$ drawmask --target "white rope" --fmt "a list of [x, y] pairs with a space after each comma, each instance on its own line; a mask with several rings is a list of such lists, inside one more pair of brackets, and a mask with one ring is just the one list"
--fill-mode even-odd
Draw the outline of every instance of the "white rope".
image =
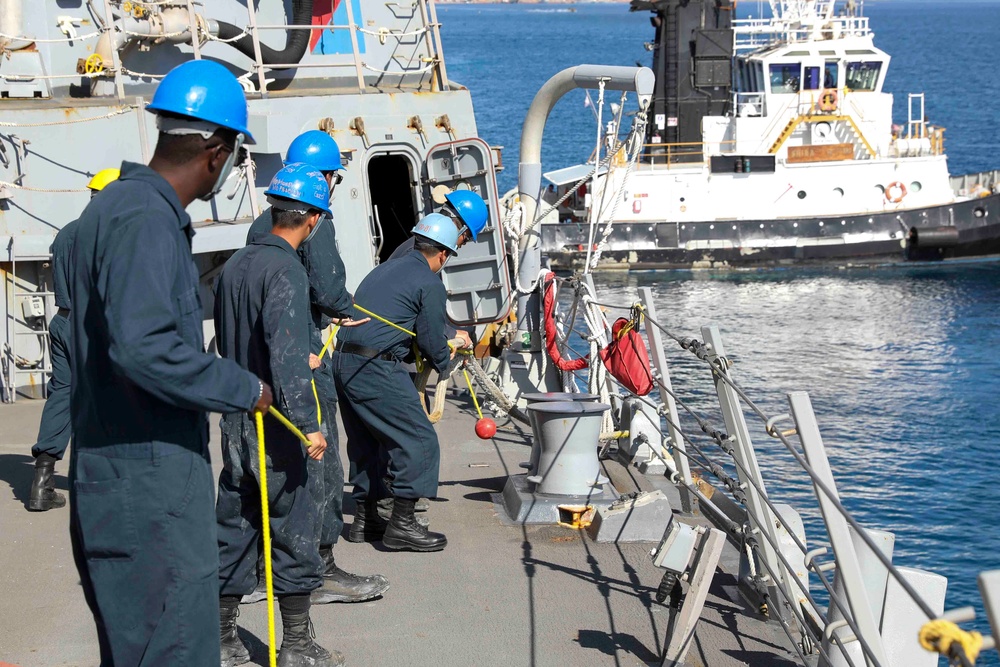
[[[599, 164], [601, 159], [601, 151], [603, 135], [603, 111], [606, 81], [602, 78], [599, 82], [599, 96], [597, 106], [597, 136], [594, 157], [595, 164]], [[594, 242], [594, 238], [599, 209], [591, 206], [587, 250], [584, 273], [589, 272], [590, 261]], [[593, 205], [596, 194], [596, 187], [598, 176], [596, 168], [591, 181], [590, 191]]]
[[13, 40], [24, 41], [35, 43], [60, 43], [88, 39], [102, 34], [102, 31], [95, 31], [95, 32], [61, 38], [42, 39], [25, 36], [16, 36], [0, 32], [0, 38]]
[[229, 44], [238, 41], [251, 34], [249, 26], [239, 34], [231, 38], [225, 38], [227, 39], [220, 38], [208, 32], [204, 33], [205, 38], [210, 41]]
[[[597, 267], [601, 255], [607, 247], [607, 242], [612, 230], [615, 217], [618, 207], [623, 197], [628, 181], [640, 154], [642, 149], [642, 138], [645, 132], [646, 118], [646, 113], [640, 110], [629, 136], [625, 141], [632, 143], [625, 173], [620, 186], [615, 192], [611, 212], [606, 217], [601, 210], [599, 217], [606, 218], [607, 222], [602, 231], [601, 238], [593, 255], [585, 268], [585, 273]], [[605, 179], [605, 191], [610, 178], [610, 172]]]
[[[585, 292], [582, 298], [584, 305], [584, 318], [591, 335], [588, 338], [590, 345], [590, 373], [588, 379], [588, 392], [599, 395], [601, 403], [610, 404], [611, 395], [609, 377], [599, 353], [600, 349], [608, 347], [610, 327], [602, 309], [595, 301], [596, 296], [590, 289], [589, 285], [583, 282], [582, 288]], [[611, 432], [615, 430], [610, 411], [606, 411], [602, 420], [602, 432]]]
[[430, 71], [436, 66], [437, 62], [432, 62], [422, 68], [416, 69], [403, 69], [395, 71], [384, 70], [373, 67], [362, 61], [361, 65], [366, 69], [373, 72], [383, 74], [401, 74], [422, 73]]
[[20, 127], [26, 128], [31, 127], [41, 127], [63, 125], [88, 122], [98, 120], [105, 119], [128, 113], [139, 108], [137, 105], [129, 105], [103, 115], [88, 117], [48, 122], [32, 123], [20, 123], [0, 121], [0, 127], [11, 127], [15, 128]]
[[0, 73], [0, 78], [10, 81], [21, 81], [44, 80], [64, 79], [81, 77], [86, 78], [94, 78], [102, 75], [101, 71], [100, 72], [90, 73], [79, 74], [79, 73], [59, 75], [49, 75], [27, 74], [23, 73], [19, 74], [4, 74]]
[[122, 73], [133, 77], [140, 78], [163, 79], [167, 74], [153, 74], [133, 71], [123, 66], [122, 64], [121, 69]]
[[358, 27], [357, 31], [377, 38], [381, 45], [385, 45], [388, 37], [392, 37], [399, 40], [405, 37], [418, 36], [429, 32], [429, 25], [412, 31], [400, 32], [393, 31], [385, 27], [381, 27], [376, 30], [370, 30]]
[[0, 181], [0, 188], [7, 188], [7, 187], [30, 192], [57, 193], [71, 193], [88, 192], [88, 188], [70, 189], [53, 189], [39, 188], [24, 186], [9, 182]]
[[144, 39], [153, 40], [189, 35], [191, 31], [187, 30], [183, 30], [171, 33], [157, 34], [143, 33], [126, 30], [120, 30], [123, 34], [135, 37], [139, 37]]

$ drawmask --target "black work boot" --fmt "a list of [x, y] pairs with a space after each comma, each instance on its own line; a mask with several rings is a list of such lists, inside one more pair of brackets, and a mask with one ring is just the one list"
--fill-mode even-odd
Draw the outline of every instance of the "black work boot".
[[28, 511], [46, 511], [51, 509], [64, 507], [66, 503], [65, 497], [54, 489], [53, 477], [56, 458], [48, 454], [42, 453], [35, 459], [35, 471], [29, 497], [28, 506]]
[[369, 575], [365, 576], [349, 573], [336, 566], [331, 546], [320, 546], [320, 553], [325, 565], [322, 586], [311, 593], [311, 603], [316, 604], [322, 604], [334, 602], [361, 602], [381, 596], [389, 587], [389, 581], [382, 575]]
[[[428, 526], [430, 522], [428, 518], [419, 514], [429, 510], [430, 505], [427, 499], [421, 498], [415, 501], [414, 510], [416, 514], [416, 521], [422, 526]], [[391, 496], [378, 501], [378, 512], [381, 517], [387, 521], [391, 518], [392, 511], [395, 499]]]
[[345, 664], [344, 656], [336, 651], [328, 651], [313, 641], [314, 635], [311, 620], [308, 612], [301, 614], [287, 614], [283, 612], [282, 617], [283, 632], [282, 645], [277, 657], [277, 667], [339, 667]]
[[221, 653], [221, 667], [234, 667], [250, 661], [250, 655], [248, 650], [238, 636], [237, 629], [237, 618], [239, 614], [239, 597], [221, 597], [220, 602], [220, 631]]
[[391, 518], [382, 540], [384, 547], [393, 550], [409, 550], [423, 552], [440, 551], [447, 545], [447, 537], [440, 533], [430, 532], [428, 528], [419, 524], [414, 515], [415, 500], [396, 497]]
[[381, 540], [388, 525], [387, 521], [378, 514], [376, 502], [371, 499], [367, 499], [363, 505], [358, 507], [346, 539], [351, 542], [357, 543], [364, 542], [373, 542]]

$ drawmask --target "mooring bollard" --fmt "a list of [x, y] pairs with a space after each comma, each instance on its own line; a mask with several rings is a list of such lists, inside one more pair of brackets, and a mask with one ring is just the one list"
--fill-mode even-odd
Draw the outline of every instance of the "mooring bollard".
[[604, 412], [610, 409], [610, 405], [590, 402], [542, 402], [528, 405], [527, 410], [533, 422], [538, 454], [536, 470], [527, 480], [534, 485], [536, 493], [556, 495], [588, 495], [608, 481], [601, 475], [597, 451]]
[[[541, 393], [530, 393], [523, 396], [529, 405], [537, 403], [572, 402], [596, 403], [601, 396], [595, 394], [562, 392], [545, 392]], [[528, 475], [537, 475], [537, 470], [539, 449], [537, 433], [538, 429], [536, 421], [532, 412], [528, 409], [528, 415], [533, 434], [531, 450], [529, 461], [520, 463], [520, 467], [528, 470]]]

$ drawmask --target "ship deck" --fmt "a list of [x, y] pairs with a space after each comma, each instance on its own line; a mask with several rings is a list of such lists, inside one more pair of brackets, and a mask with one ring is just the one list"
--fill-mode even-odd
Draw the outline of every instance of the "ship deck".
[[[521, 434], [502, 430], [493, 442], [476, 439], [471, 404], [466, 395], [449, 397], [445, 417], [438, 426], [442, 444], [441, 494], [430, 510], [431, 528], [446, 532], [450, 541], [445, 551], [429, 554], [387, 552], [378, 544], [355, 545], [342, 540], [336, 549], [338, 564], [350, 571], [384, 573], [392, 584], [384, 598], [360, 604], [314, 606], [313, 615], [318, 642], [346, 653], [348, 666], [431, 665], [625, 666], [659, 664], [669, 611], [653, 599], [662, 573], [650, 563], [648, 543], [598, 544], [581, 532], [555, 526], [506, 526], [498, 519], [492, 498], [527, 455], [528, 440]], [[82, 595], [69, 544], [67, 509], [31, 514], [24, 509], [32, 476], [31, 449], [44, 401], [23, 399], [0, 408], [0, 524], [4, 527], [0, 550], [0, 662], [26, 667], [98, 664], [96, 635]], [[686, 665], [749, 665], [760, 667], [796, 664], [780, 627], [750, 614], [738, 601], [735, 578], [721, 571], [715, 579]], [[241, 608], [240, 631], [256, 665], [267, 665], [266, 605], [261, 603]], [[735, 571], [736, 553], [729, 545], [722, 561], [728, 573]], [[219, 468], [219, 432], [213, 422], [212, 451], [215, 468]], [[56, 486], [66, 491], [68, 464], [57, 467]]]

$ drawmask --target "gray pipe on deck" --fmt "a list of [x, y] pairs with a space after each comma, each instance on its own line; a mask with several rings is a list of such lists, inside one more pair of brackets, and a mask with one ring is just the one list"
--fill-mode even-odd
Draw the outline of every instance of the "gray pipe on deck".
[[[640, 108], [647, 109], [653, 93], [655, 78], [651, 69], [643, 67], [579, 65], [561, 71], [548, 80], [536, 94], [526, 116], [521, 136], [518, 190], [525, 221], [533, 221], [537, 212], [542, 180], [541, 155], [542, 136], [549, 113], [561, 97], [573, 89], [598, 89], [602, 81], [606, 90], [637, 92]], [[521, 349], [525, 351], [540, 351], [538, 290], [528, 295], [519, 294], [517, 305], [518, 328], [521, 339]], [[519, 240], [519, 282], [523, 285], [532, 284], [540, 271], [541, 256], [539, 244], [540, 233], [537, 226]]]

